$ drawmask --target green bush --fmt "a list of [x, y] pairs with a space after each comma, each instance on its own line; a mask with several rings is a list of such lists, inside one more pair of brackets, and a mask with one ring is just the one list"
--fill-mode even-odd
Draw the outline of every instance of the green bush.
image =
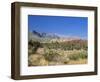
[[71, 54], [69, 57], [70, 60], [76, 60], [83, 59], [87, 58], [87, 52], [86, 51], [82, 51], [78, 53]]
[[43, 43], [42, 45], [50, 49], [59, 49], [59, 48], [63, 50], [71, 50], [75, 49], [78, 50], [82, 49], [87, 50], [87, 41], [77, 40], [71, 40], [73, 41], [62, 42], [58, 43], [60, 42], [55, 42], [47, 43]]
[[80, 53], [80, 58], [83, 59], [87, 58], [87, 53], [83, 52], [85, 53]]
[[48, 49], [45, 53], [44, 56], [46, 59], [46, 60], [51, 61], [59, 61], [61, 57], [60, 57], [59, 53], [56, 52], [56, 51]]
[[33, 51], [30, 53], [34, 53], [32, 54], [36, 53], [37, 49], [40, 47], [42, 47], [42, 44], [40, 42], [31, 40], [28, 42], [28, 46], [29, 50]]

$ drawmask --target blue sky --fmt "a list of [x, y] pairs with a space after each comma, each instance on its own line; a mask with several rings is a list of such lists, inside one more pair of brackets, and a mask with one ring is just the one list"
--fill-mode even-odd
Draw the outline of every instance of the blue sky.
[[88, 18], [86, 17], [71, 17], [67, 16], [69, 17], [65, 16], [45, 16], [33, 15], [29, 15], [28, 18], [28, 27], [29, 31], [33, 31], [34, 30], [39, 32], [54, 33], [66, 36], [72, 36], [79, 37], [83, 39], [87, 39], [88, 29], [87, 31], [88, 27]]

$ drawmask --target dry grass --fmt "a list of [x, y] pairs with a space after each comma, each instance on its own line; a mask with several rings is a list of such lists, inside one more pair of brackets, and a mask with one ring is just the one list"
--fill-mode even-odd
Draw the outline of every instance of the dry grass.
[[33, 54], [29, 56], [28, 59], [29, 62], [28, 63], [29, 66], [44, 66], [48, 65], [48, 61], [45, 60], [44, 56], [36, 54]]
[[62, 65], [67, 64], [65, 65], [70, 65], [75, 64], [73, 65], [78, 64], [86, 64], [87, 62], [87, 58], [83, 58], [86, 57], [83, 55], [87, 54], [87, 51], [81, 50], [70, 50], [66, 51], [64, 50], [60, 50], [50, 49], [52, 50], [47, 49], [39, 48], [35, 54], [33, 54], [29, 55], [28, 59], [29, 63], [28, 61], [29, 66], [42, 66], [57, 65]]
[[87, 64], [87, 62], [88, 64], [87, 59], [82, 59], [78, 60], [70, 60], [67, 64], [73, 65], [72, 64], [74, 65], [75, 64]]

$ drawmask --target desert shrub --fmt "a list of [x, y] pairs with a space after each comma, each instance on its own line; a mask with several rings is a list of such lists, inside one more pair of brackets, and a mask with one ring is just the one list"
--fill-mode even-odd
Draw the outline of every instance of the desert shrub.
[[66, 56], [62, 50], [59, 51], [54, 49], [45, 49], [45, 53], [44, 56], [47, 61], [51, 62], [50, 64], [51, 66], [51, 63], [54, 64], [62, 64], [60, 63], [64, 64], [67, 64], [69, 60], [69, 57], [68, 59], [67, 54]]
[[31, 55], [33, 53], [32, 50], [33, 49], [28, 49], [28, 55]]
[[70, 55], [69, 58], [71, 60], [76, 60], [83, 59], [87, 58], [87, 52], [85, 51], [79, 51], [81, 52], [77, 52]]
[[37, 49], [40, 47], [42, 47], [42, 44], [40, 42], [31, 40], [28, 42], [28, 49], [33, 52], [30, 53], [36, 53]]
[[68, 57], [70, 58], [68, 59], [73, 60], [78, 60], [79, 58], [79, 54], [74, 54]]
[[43, 43], [43, 47], [44, 46], [50, 49], [59, 49], [59, 48], [63, 50], [71, 50], [75, 49], [78, 50], [82, 49], [87, 50], [87, 41], [79, 40], [71, 40], [73, 41], [60, 42], [55, 42], [47, 43]]
[[56, 51], [48, 49], [45, 53], [44, 56], [48, 61], [60, 61], [60, 57], [59, 53], [56, 52]]
[[83, 59], [87, 58], [87, 52], [85, 51], [83, 52], [82, 52], [79, 54], [81, 59]]
[[48, 65], [48, 61], [46, 61], [44, 57], [41, 55], [33, 54], [35, 55], [30, 55], [28, 58], [28, 65], [31, 66], [41, 66]]

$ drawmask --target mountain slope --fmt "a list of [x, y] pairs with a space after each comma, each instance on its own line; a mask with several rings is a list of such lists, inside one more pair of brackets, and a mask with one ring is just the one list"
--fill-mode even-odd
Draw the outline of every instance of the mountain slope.
[[42, 42], [54, 42], [58, 41], [59, 42], [63, 42], [75, 40], [83, 40], [81, 38], [73, 36], [74, 37], [70, 36], [67, 36], [63, 37], [59, 34], [48, 33], [42, 32], [38, 32], [34, 30], [32, 32], [28, 32], [28, 38], [29, 42], [31, 40]]

